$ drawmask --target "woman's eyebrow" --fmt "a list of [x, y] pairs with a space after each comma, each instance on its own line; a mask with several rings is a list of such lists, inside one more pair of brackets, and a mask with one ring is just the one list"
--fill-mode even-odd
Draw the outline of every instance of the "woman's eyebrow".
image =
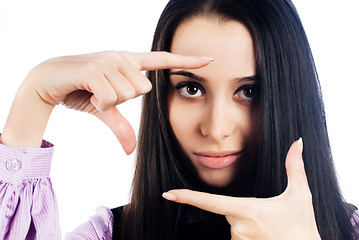
[[257, 81], [260, 79], [255, 75], [251, 75], [253, 76], [247, 76], [243, 77], [235, 78], [235, 82], [238, 83], [244, 81]]
[[[184, 76], [190, 78], [191, 78], [200, 82], [204, 82], [207, 81], [203, 78], [191, 72], [184, 70], [179, 70], [181, 71], [170, 72], [169, 75], [179, 75]], [[238, 83], [242, 82], [243, 81], [258, 81], [258, 77], [255, 75], [252, 76], [240, 77], [234, 79], [235, 82]]]
[[170, 71], [169, 75], [179, 75], [184, 76], [190, 78], [191, 78], [200, 82], [205, 82], [205, 80], [201, 77], [195, 74], [188, 71], [182, 70], [179, 71], [171, 72]]

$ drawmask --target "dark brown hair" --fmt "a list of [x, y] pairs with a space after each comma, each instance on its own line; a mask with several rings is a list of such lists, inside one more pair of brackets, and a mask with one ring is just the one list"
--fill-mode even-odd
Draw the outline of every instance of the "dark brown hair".
[[[291, 143], [302, 136], [305, 144], [303, 156], [309, 184], [312, 194], [317, 225], [322, 239], [355, 239], [353, 226], [350, 221], [354, 209], [342, 199], [334, 168], [327, 131], [324, 108], [318, 79], [315, 66], [307, 39], [299, 17], [292, 3], [288, 0], [171, 0], [162, 13], [154, 36], [152, 51], [170, 51], [171, 41], [176, 28], [184, 21], [197, 16], [214, 16], [223, 19], [232, 19], [244, 23], [251, 33], [255, 47], [256, 69], [261, 85], [260, 107], [261, 111], [260, 130], [255, 148], [257, 155], [253, 155], [256, 166], [255, 172], [249, 175], [251, 191], [245, 193], [255, 197], [271, 197], [281, 194], [287, 186], [287, 180], [285, 166], [286, 153]], [[186, 188], [206, 190], [192, 169], [173, 134], [168, 117], [167, 95], [168, 89], [168, 70], [147, 72], [153, 86], [152, 91], [144, 96], [136, 166], [131, 203], [125, 207], [121, 225], [121, 239], [141, 240], [146, 239], [175, 239], [175, 221], [178, 205], [165, 200], [160, 196], [163, 192], [176, 188]], [[233, 191], [232, 195], [242, 195]]]

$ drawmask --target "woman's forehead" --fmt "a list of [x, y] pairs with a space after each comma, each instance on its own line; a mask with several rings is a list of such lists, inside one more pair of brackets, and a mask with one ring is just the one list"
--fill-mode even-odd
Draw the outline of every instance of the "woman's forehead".
[[255, 58], [253, 42], [251, 35], [245, 25], [237, 21], [231, 20], [221, 22], [202, 17], [197, 17], [183, 23], [176, 29], [171, 46], [171, 52], [178, 54], [196, 56], [204, 56], [214, 58], [214, 62], [203, 68], [192, 70], [200, 75], [216, 77], [221, 77], [232, 78], [244, 76], [251, 76], [255, 75]]

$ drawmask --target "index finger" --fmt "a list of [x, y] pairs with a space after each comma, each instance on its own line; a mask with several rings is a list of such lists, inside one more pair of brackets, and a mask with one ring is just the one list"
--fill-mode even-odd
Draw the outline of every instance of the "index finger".
[[204, 210], [223, 215], [228, 216], [233, 216], [237, 214], [233, 211], [238, 207], [238, 204], [243, 204], [246, 199], [244, 198], [240, 199], [233, 197], [220, 195], [212, 194], [184, 189], [179, 190], [172, 190], [163, 194], [163, 197], [169, 200], [180, 203], [187, 204], [200, 208]]
[[185, 56], [171, 53], [167, 52], [149, 52], [147, 53], [129, 53], [134, 55], [130, 58], [134, 65], [138, 67], [141, 71], [144, 70], [150, 70], [171, 69], [193, 69], [203, 67], [209, 64], [214, 59], [207, 57], [189, 56]]

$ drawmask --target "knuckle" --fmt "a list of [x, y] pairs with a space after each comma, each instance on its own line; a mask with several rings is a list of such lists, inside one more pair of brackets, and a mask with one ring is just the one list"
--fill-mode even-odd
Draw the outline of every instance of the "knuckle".
[[126, 101], [135, 97], [136, 95], [136, 91], [131, 87], [132, 88], [124, 89], [118, 96], [117, 102], [118, 104]]
[[114, 50], [107, 50], [99, 53], [100, 58], [105, 58], [107, 57], [116, 55], [116, 51]]
[[125, 51], [116, 51], [117, 55], [125, 56], [131, 53], [128, 53], [130, 52]]
[[117, 65], [119, 69], [123, 69], [128, 66], [129, 62], [129, 61], [125, 56], [121, 55], [117, 55], [115, 59], [116, 65]]
[[301, 206], [302, 209], [307, 209], [307, 208], [312, 206], [312, 195], [310, 191], [308, 190], [309, 191], [304, 191], [300, 193], [294, 195], [292, 201], [293, 205], [300, 206]]
[[101, 51], [101, 55], [97, 58], [93, 60], [95, 63], [104, 68], [111, 66], [115, 66], [117, 65], [121, 66], [121, 65], [123, 62], [124, 57], [118, 52], [114, 50], [110, 50], [102, 52]]
[[300, 200], [304, 203], [310, 203], [311, 205], [312, 201], [312, 195], [310, 191], [306, 191], [303, 195], [302, 193], [302, 200]]
[[117, 100], [117, 96], [113, 91], [112, 93], [114, 94], [108, 94], [107, 98], [106, 99], [106, 103], [110, 105], [114, 105], [114, 104]]
[[151, 91], [152, 87], [152, 83], [148, 80], [145, 80], [147, 81], [143, 81], [145, 82], [139, 86], [137, 90], [140, 93], [146, 93], [150, 91]]
[[84, 64], [83, 70], [87, 72], [91, 72], [97, 69], [98, 69], [99, 66], [97, 61], [93, 59], [92, 59], [88, 61]]
[[232, 236], [239, 236], [241, 235], [241, 231], [242, 231], [240, 226], [236, 224], [234, 225], [232, 225], [231, 228], [231, 232]]
[[126, 90], [126, 95], [127, 99], [130, 99], [135, 97], [136, 95], [136, 91], [132, 88], [130, 88], [127, 92]]
[[105, 98], [99, 99], [99, 106], [100, 110], [104, 111], [115, 105], [115, 104], [117, 101], [117, 96], [113, 94], [109, 94], [111, 93], [107, 94]]
[[110, 50], [106, 51], [107, 54], [111, 56], [117, 56], [118, 54], [118, 52], [114, 50]]
[[121, 62], [125, 59], [124, 54], [123, 52], [120, 52], [112, 50], [108, 52], [108, 55], [112, 58], [119, 62]]
[[297, 194], [295, 194], [300, 200], [301, 201], [312, 201], [312, 194], [310, 189], [308, 185], [304, 186], [301, 186], [303, 187], [299, 189], [301, 190], [294, 192]]
[[106, 63], [113, 62], [119, 61], [118, 60], [120, 55], [117, 52], [113, 50], [109, 50], [109, 51], [104, 52], [104, 56], [103, 58]]
[[89, 77], [99, 76], [103, 71], [104, 69], [103, 65], [100, 61], [96, 59], [92, 59], [92, 60], [87, 61], [84, 65], [81, 70], [84, 76]]

